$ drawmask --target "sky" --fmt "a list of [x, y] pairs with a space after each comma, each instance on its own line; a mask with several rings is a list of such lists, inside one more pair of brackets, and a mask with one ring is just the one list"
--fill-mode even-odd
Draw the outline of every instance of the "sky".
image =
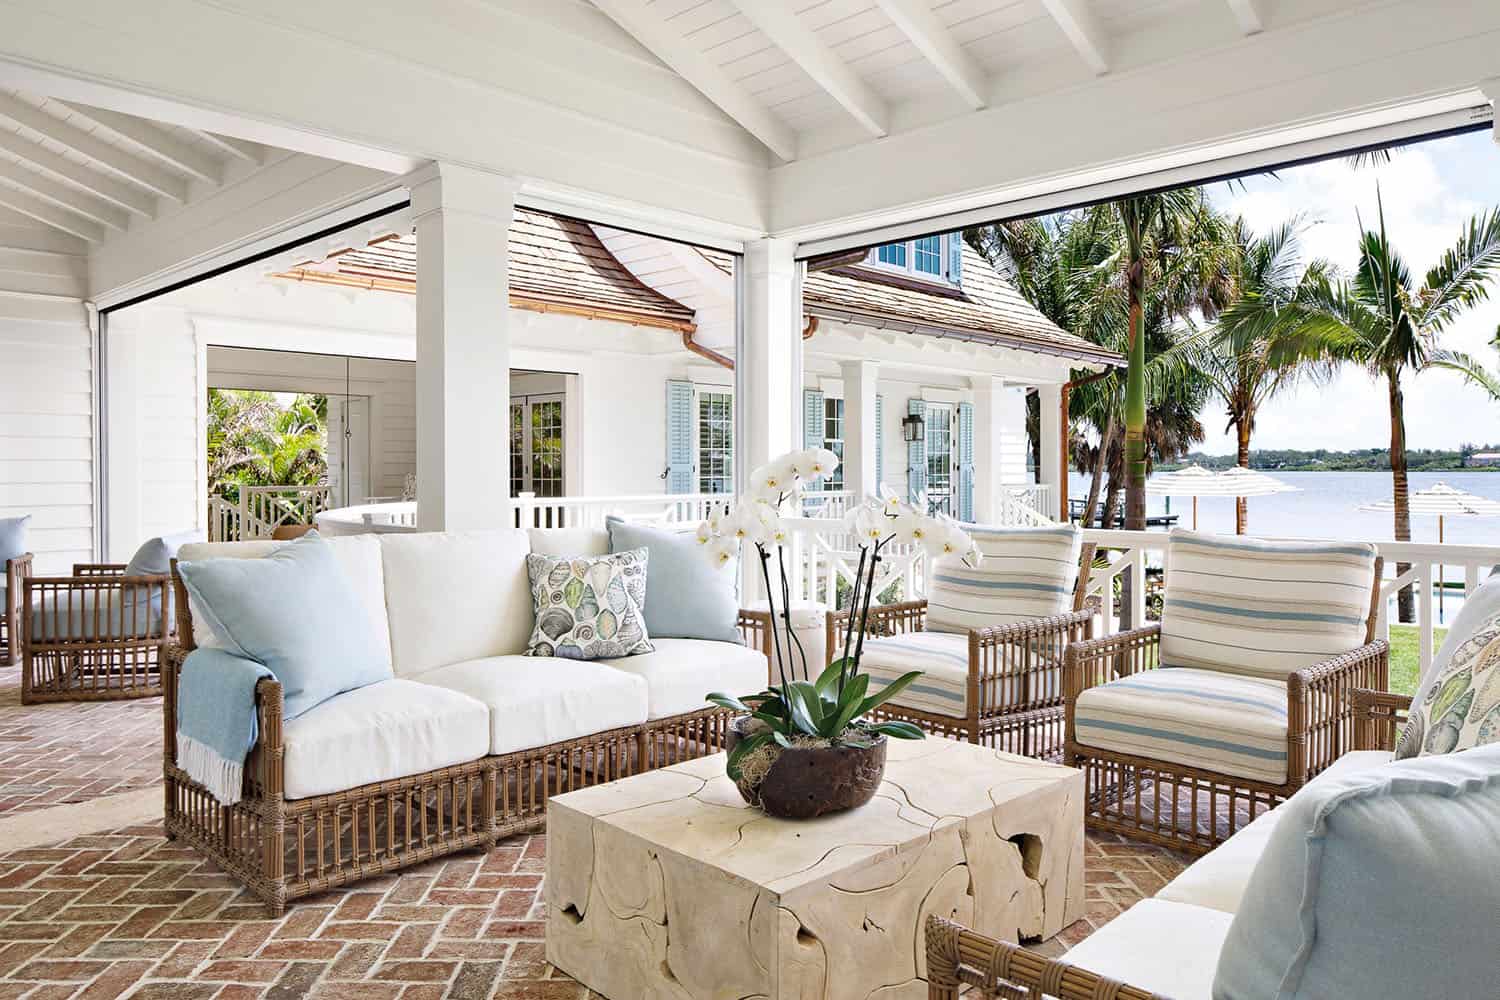
[[[1419, 277], [1457, 240], [1468, 219], [1500, 203], [1500, 147], [1489, 129], [1403, 148], [1388, 163], [1355, 167], [1340, 158], [1210, 187], [1210, 195], [1218, 207], [1243, 216], [1256, 232], [1266, 232], [1299, 215], [1306, 225], [1302, 239], [1304, 259], [1324, 258], [1350, 274], [1357, 261], [1360, 216], [1368, 226], [1375, 226], [1378, 183], [1391, 242]], [[1347, 366], [1331, 384], [1296, 386], [1264, 404], [1257, 420], [1252, 447], [1343, 450], [1389, 446], [1387, 390], [1362, 370]], [[1454, 448], [1463, 443], [1500, 443], [1500, 407], [1457, 374], [1434, 369], [1404, 378], [1408, 448]], [[1439, 345], [1476, 354], [1492, 368], [1500, 364], [1500, 355], [1488, 345], [1500, 323], [1500, 284], [1497, 280], [1486, 303], [1470, 311], [1443, 333]], [[1199, 449], [1209, 454], [1233, 454], [1235, 437], [1226, 428], [1221, 404], [1213, 404], [1200, 415], [1208, 436]]]

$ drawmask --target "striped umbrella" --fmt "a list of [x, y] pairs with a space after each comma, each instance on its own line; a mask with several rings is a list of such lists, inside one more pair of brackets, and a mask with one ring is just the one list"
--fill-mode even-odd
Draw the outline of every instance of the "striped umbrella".
[[1219, 473], [1213, 473], [1195, 464], [1180, 470], [1160, 474], [1147, 481], [1146, 487], [1148, 494], [1178, 496], [1186, 495], [1193, 497], [1193, 527], [1197, 528], [1197, 500], [1200, 496], [1243, 497], [1262, 496], [1297, 490], [1291, 486], [1262, 473], [1238, 467], [1234, 467]]
[[[1447, 516], [1500, 516], [1500, 503], [1450, 486], [1442, 481], [1433, 486], [1410, 495], [1408, 505], [1410, 513], [1438, 517], [1438, 543], [1444, 542], [1444, 521]], [[1368, 512], [1390, 512], [1396, 508], [1393, 497], [1359, 506], [1358, 510]], [[1445, 583], [1445, 568], [1440, 563], [1439, 598], [1439, 615], [1441, 620]]]

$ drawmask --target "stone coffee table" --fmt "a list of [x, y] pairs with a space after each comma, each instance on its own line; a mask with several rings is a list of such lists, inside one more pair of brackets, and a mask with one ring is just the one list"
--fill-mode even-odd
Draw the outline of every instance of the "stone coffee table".
[[923, 741], [890, 740], [886, 777], [874, 800], [858, 810], [808, 821], [776, 820], [746, 806], [725, 774], [723, 753], [556, 797], [548, 803], [546, 955], [554, 965], [611, 1000], [646, 998], [822, 998], [826, 1000], [921, 1000], [927, 996], [922, 928], [928, 913], [938, 913], [1000, 939], [1049, 938], [1083, 914], [1083, 772], [932, 736]]

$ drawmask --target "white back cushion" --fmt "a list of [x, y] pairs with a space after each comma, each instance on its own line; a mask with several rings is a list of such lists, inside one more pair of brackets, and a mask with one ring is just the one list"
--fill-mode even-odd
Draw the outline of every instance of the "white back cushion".
[[[325, 538], [345, 572], [360, 602], [379, 629], [377, 640], [389, 663], [391, 659], [390, 633], [386, 606], [381, 551], [374, 535], [351, 535]], [[179, 562], [218, 558], [261, 558], [286, 544], [282, 541], [259, 540], [235, 542], [201, 542], [182, 544], [177, 556]], [[194, 644], [201, 647], [217, 648], [223, 645], [207, 626], [206, 617], [190, 605], [192, 615]]]
[[1081, 531], [1073, 526], [992, 528], [974, 525], [964, 525], [984, 556], [980, 566], [968, 567], [957, 556], [934, 560], [929, 579], [926, 626], [927, 631], [965, 633], [971, 629], [1004, 625], [1066, 613], [1070, 610], [1082, 543]]
[[397, 534], [376, 535], [382, 552], [394, 671], [398, 677], [412, 677], [434, 668], [471, 659], [524, 653], [535, 619], [525, 563], [530, 547], [527, 533], [517, 528], [488, 531]]
[[528, 530], [531, 552], [552, 557], [575, 556], [598, 556], [608, 554], [610, 550], [610, 538], [606, 528], [533, 528]]

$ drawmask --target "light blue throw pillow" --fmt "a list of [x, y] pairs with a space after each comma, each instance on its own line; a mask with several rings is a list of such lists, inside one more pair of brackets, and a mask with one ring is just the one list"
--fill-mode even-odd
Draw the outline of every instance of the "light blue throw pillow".
[[[150, 538], [140, 546], [127, 564], [124, 576], [129, 577], [156, 575], [169, 575], [171, 571], [171, 560], [176, 558], [179, 548], [184, 544], [205, 541], [203, 533], [195, 530]], [[149, 615], [153, 621], [161, 615], [161, 592], [153, 589], [150, 596]], [[169, 632], [174, 625], [174, 615], [169, 591], [166, 612], [167, 616], [166, 627]], [[125, 603], [128, 608], [135, 603], [135, 590], [126, 593]]]
[[647, 633], [654, 638], [674, 637], [744, 643], [738, 628], [739, 607], [735, 589], [737, 563], [715, 566], [693, 535], [628, 522], [613, 516], [606, 521], [612, 554], [643, 548], [649, 552], [644, 613]]
[[213, 632], [233, 653], [264, 664], [283, 686], [284, 716], [291, 719], [335, 695], [393, 677], [390, 663], [377, 638], [377, 625], [370, 619], [329, 545], [313, 531], [259, 559], [220, 558], [179, 563], [179, 572], [196, 608]]
[[0, 518], [0, 583], [3, 583], [4, 565], [7, 561], [24, 554], [27, 550], [28, 526], [32, 515], [21, 516]]
[[1500, 866], [1496, 862], [1496, 833], [1500, 828], [1500, 743], [1452, 754], [1419, 758], [1313, 782], [1291, 797], [1251, 877], [1220, 954], [1213, 990], [1214, 1000], [1327, 1000], [1362, 997], [1488, 997], [1496, 995], [1495, 946], [1500, 937]]

